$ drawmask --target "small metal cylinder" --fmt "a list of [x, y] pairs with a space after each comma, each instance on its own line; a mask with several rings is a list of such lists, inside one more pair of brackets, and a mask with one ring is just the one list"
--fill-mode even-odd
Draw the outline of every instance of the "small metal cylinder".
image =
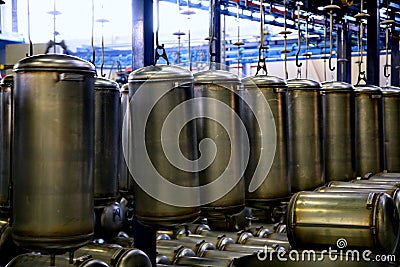
[[[246, 191], [246, 206], [262, 208], [269, 202], [289, 198], [291, 192], [289, 176], [287, 151], [288, 141], [287, 131], [288, 127], [287, 84], [284, 80], [273, 76], [260, 75], [246, 78], [242, 80], [243, 88], [242, 96], [246, 103], [242, 101], [239, 102], [240, 115], [246, 127], [250, 141], [250, 154], [249, 161], [244, 176], [247, 189], [252, 180], [261, 180], [263, 181], [259, 188], [252, 192]], [[259, 164], [268, 164], [260, 158], [262, 151], [268, 146], [262, 138], [266, 135], [260, 127], [259, 119], [266, 121], [271, 119], [271, 114], [275, 125], [276, 139], [270, 137], [267, 142], [275, 142], [276, 146], [273, 161], [270, 170], [266, 173], [256, 171]], [[269, 106], [271, 112], [265, 108], [265, 100]], [[261, 175], [264, 177], [257, 177], [254, 175]]]
[[382, 118], [383, 114], [382, 105], [382, 91], [379, 87], [373, 86], [356, 86], [356, 109], [355, 107], [356, 115], [356, 175], [361, 177], [367, 173], [376, 173], [383, 170], [383, 149], [381, 141], [383, 136], [382, 133], [383, 130], [382, 125]]
[[51, 266], [51, 261], [53, 258], [55, 266], [66, 267], [72, 266], [83, 267], [109, 267], [109, 265], [102, 261], [97, 259], [93, 259], [90, 255], [85, 255], [82, 257], [76, 258], [73, 265], [70, 264], [69, 259], [63, 256], [57, 256], [50, 258], [52, 256], [33, 253], [28, 253], [26, 254], [22, 254], [17, 256], [5, 266], [10, 267], [34, 267], [47, 266]]
[[395, 251], [399, 237], [399, 216], [393, 200], [390, 196], [384, 193], [371, 193], [367, 192], [353, 193], [313, 192], [299, 192], [292, 197], [288, 206], [287, 223], [288, 238], [292, 247], [305, 249], [310, 248], [320, 248], [335, 247], [340, 240], [344, 240], [346, 248], [367, 248], [378, 253], [386, 253], [390, 254]]
[[119, 146], [118, 142], [119, 138], [120, 108], [120, 91], [117, 83], [108, 79], [98, 77], [95, 80], [95, 127], [94, 140], [95, 148], [94, 181], [94, 203], [95, 207], [104, 207], [113, 203], [118, 196], [118, 164]]
[[29, 57], [21, 60], [14, 66], [14, 105], [13, 166], [13, 238], [18, 245], [39, 250], [51, 251], [68, 250], [81, 246], [90, 241], [93, 234], [93, 208], [94, 124], [94, 66], [88, 62], [71, 56], [55, 54], [47, 54]]
[[324, 144], [325, 154], [325, 179], [327, 182], [341, 180], [347, 181], [351, 179], [355, 178], [355, 107], [355, 93], [354, 88], [352, 85], [342, 82], [326, 82], [321, 84], [325, 95], [325, 124], [325, 140]]
[[324, 97], [322, 93], [322, 87], [320, 83], [312, 80], [302, 79], [294, 79], [288, 81], [288, 111], [289, 121], [288, 125], [289, 141], [289, 168], [291, 172], [291, 186], [292, 192], [314, 189], [324, 184], [325, 180], [324, 153], [324, 110], [323, 105], [324, 101]]
[[13, 75], [8, 75], [3, 78], [0, 84], [0, 130], [0, 199], [0, 213], [7, 217], [10, 211], [10, 196], [9, 196], [11, 177], [11, 152], [12, 130], [12, 99], [14, 83]]
[[400, 172], [400, 149], [398, 149], [400, 146], [400, 140], [399, 136], [400, 128], [400, 88], [394, 87], [388, 86], [390, 87], [382, 87], [383, 99], [383, 113], [384, 135], [385, 169], [389, 172]]

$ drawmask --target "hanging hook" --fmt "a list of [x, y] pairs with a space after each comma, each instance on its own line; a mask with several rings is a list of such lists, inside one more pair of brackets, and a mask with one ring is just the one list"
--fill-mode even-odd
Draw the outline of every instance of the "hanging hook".
[[389, 9], [388, 0], [386, 0], [386, 20], [382, 21], [381, 24], [385, 26], [385, 57], [384, 72], [384, 76], [385, 78], [389, 78], [391, 74], [389, 72], [390, 65], [389, 62], [389, 35], [390, 31], [389, 29], [392, 23], [395, 23], [395, 21], [389, 19]]
[[94, 66], [95, 64], [95, 55], [94, 38], [94, 14], [95, 10], [94, 5], [94, 0], [92, 0], [92, 17], [91, 34], [91, 42], [92, 56], [92, 60], [91, 62]]
[[266, 65], [266, 59], [264, 53], [264, 49], [268, 48], [264, 46], [264, 37], [265, 39], [264, 32], [264, 22], [265, 16], [264, 11], [263, 0], [261, 0], [260, 3], [260, 26], [261, 30], [260, 35], [260, 41], [259, 52], [257, 68], [256, 75], [258, 75], [258, 72], [262, 69], [265, 73], [265, 75], [268, 75], [268, 71]]
[[333, 1], [331, 0], [331, 4], [324, 7], [324, 11], [325, 10], [329, 12], [329, 23], [330, 30], [329, 28], [330, 47], [330, 52], [328, 61], [329, 63], [329, 70], [332, 72], [336, 69], [333, 65], [332, 67], [333, 49], [333, 12], [340, 9], [340, 7], [336, 5], [333, 5]]
[[296, 55], [296, 65], [299, 69], [302, 65], [302, 64], [303, 63], [299, 62], [299, 56], [301, 48], [301, 37], [300, 20], [300, 8], [302, 4], [300, 1], [298, 2], [297, 3], [297, 9], [298, 15], [297, 13], [298, 23], [298, 49]]
[[284, 36], [284, 49], [282, 52], [284, 55], [284, 67], [285, 77], [286, 81], [288, 78], [288, 74], [287, 59], [287, 52], [288, 54], [287, 45], [287, 35], [291, 33], [291, 31], [288, 31], [287, 28], [287, 7], [286, 9], [287, 4], [286, 1], [288, 0], [284, 0], [284, 30], [278, 33]]
[[364, 13], [363, 10], [363, 0], [361, 0], [360, 9], [360, 13], [356, 14], [355, 18], [359, 20], [359, 31], [358, 42], [359, 52], [358, 67], [359, 71], [358, 78], [356, 85], [359, 85], [361, 81], [364, 81], [366, 85], [367, 83], [367, 79], [365, 73], [365, 71], [362, 71], [363, 55], [363, 20], [368, 17], [369, 17], [369, 14]]
[[29, 55], [27, 54], [26, 56], [32, 56], [33, 54], [33, 44], [31, 40], [30, 23], [30, 2], [31, 1], [27, 0], [27, 11], [28, 27], [28, 32], [29, 48]]
[[[160, 25], [159, 20], [160, 22], [159, 13], [159, 0], [156, 0], [156, 6], [157, 26], [155, 34], [156, 41], [155, 56], [154, 64], [155, 66], [157, 62], [160, 57], [164, 59], [166, 62], [168, 66], [169, 64], [169, 62], [164, 45], [164, 44], [159, 45], [159, 27]], [[161, 50], [162, 51], [160, 55], [159, 50]]]

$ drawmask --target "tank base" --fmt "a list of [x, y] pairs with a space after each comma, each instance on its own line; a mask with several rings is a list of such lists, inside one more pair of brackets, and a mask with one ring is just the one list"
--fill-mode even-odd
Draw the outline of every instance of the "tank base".
[[161, 217], [148, 217], [136, 215], [136, 217], [137, 221], [146, 226], [164, 229], [166, 228], [170, 229], [171, 228], [175, 228], [180, 225], [192, 223], [196, 221], [199, 218], [200, 212], [195, 213], [187, 214], [181, 216]]
[[88, 234], [84, 235], [74, 236], [59, 238], [42, 238], [26, 236], [19, 235], [13, 232], [12, 236], [15, 243], [19, 246], [28, 249], [39, 251], [47, 252], [51, 254], [62, 254], [69, 251], [74, 250], [92, 241], [93, 233]]

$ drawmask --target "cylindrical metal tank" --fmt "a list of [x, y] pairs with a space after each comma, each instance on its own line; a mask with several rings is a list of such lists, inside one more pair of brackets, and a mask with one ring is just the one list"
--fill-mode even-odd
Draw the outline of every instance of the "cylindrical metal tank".
[[400, 172], [400, 140], [399, 136], [400, 128], [400, 88], [396, 87], [389, 86], [387, 87], [382, 87], [383, 97], [383, 102], [384, 136], [385, 134], [384, 140], [385, 164], [385, 169], [389, 172]]
[[[235, 112], [238, 112], [239, 98], [236, 94], [239, 86], [239, 80], [237, 76], [229, 72], [221, 70], [209, 70], [199, 72], [194, 74], [194, 81], [195, 85], [194, 90], [196, 98], [204, 99], [198, 103], [197, 107], [199, 111], [204, 117], [197, 119], [197, 133], [198, 145], [201, 152], [199, 156], [209, 159], [213, 159], [208, 166], [199, 172], [200, 185], [206, 185], [219, 180], [231, 177], [231, 181], [237, 181], [229, 192], [220, 184], [212, 190], [203, 190], [201, 196], [202, 202], [210, 202], [202, 207], [202, 212], [204, 216], [209, 218], [216, 217], [238, 213], [244, 208], [245, 200], [245, 183], [243, 177], [245, 167], [242, 152], [242, 137], [239, 131], [240, 127], [235, 119]], [[207, 146], [201, 142], [212, 139], [214, 146]], [[231, 110], [223, 109], [227, 107]]]
[[[118, 175], [118, 179], [119, 191], [123, 194], [133, 194], [133, 182], [130, 177], [129, 169], [128, 169], [124, 155], [122, 144], [122, 130], [130, 130], [127, 128], [123, 129], [123, 123], [126, 115], [129, 121], [129, 88], [127, 83], [121, 87], [120, 94], [120, 103], [121, 101], [120, 108], [120, 134], [119, 149], [120, 151], [118, 161], [119, 159]], [[130, 152], [126, 151], [127, 155]]]
[[382, 138], [381, 134], [382, 128], [381, 124], [382, 122], [382, 91], [379, 87], [367, 85], [369, 86], [355, 86], [356, 96], [356, 150], [356, 175], [361, 177], [368, 172], [375, 173], [382, 171], [383, 166], [382, 155], [383, 157], [382, 150], [381, 140]]
[[12, 159], [13, 163], [13, 237], [18, 245], [39, 250], [53, 250], [72, 249], [88, 242], [93, 234], [93, 205], [94, 113], [94, 66], [88, 62], [75, 57], [57, 54], [46, 54], [29, 57], [21, 60], [14, 66], [14, 127]]
[[384, 193], [371, 193], [367, 192], [353, 193], [313, 192], [298, 192], [292, 197], [288, 206], [287, 223], [288, 238], [292, 247], [305, 249], [310, 248], [320, 248], [335, 247], [341, 239], [347, 248], [367, 248], [377, 253], [384, 253], [391, 254], [395, 251], [399, 237], [399, 216], [393, 200], [390, 196]]
[[288, 121], [289, 145], [289, 168], [291, 171], [291, 186], [292, 192], [315, 189], [317, 187], [323, 185], [325, 181], [324, 166], [324, 109], [324, 97], [322, 93], [322, 87], [320, 83], [312, 80], [303, 79], [288, 80]]
[[12, 99], [14, 83], [13, 76], [11, 75], [6, 75], [2, 80], [0, 84], [0, 121], [1, 119], [0, 126], [0, 194], [0, 213], [6, 218], [10, 211], [10, 198], [9, 193], [10, 189], [11, 167], [11, 151], [12, 129]]
[[151, 263], [147, 255], [142, 251], [138, 249], [130, 248], [124, 248], [118, 245], [108, 244], [98, 245], [100, 244], [92, 244], [82, 247], [75, 251], [74, 256], [79, 257], [85, 255], [90, 255], [94, 258], [105, 262], [111, 266], [118, 267], [138, 266], [143, 267], [152, 267]]
[[353, 188], [366, 189], [377, 188], [381, 188], [385, 190], [390, 190], [395, 189], [400, 187], [392, 184], [367, 183], [365, 183], [369, 181], [367, 180], [354, 180], [354, 182], [353, 182], [334, 181], [327, 184], [326, 183], [326, 187]]
[[[287, 116], [288, 112], [287, 101], [287, 84], [284, 80], [273, 76], [259, 75], [246, 78], [242, 80], [243, 90], [242, 94], [245, 102], [239, 101], [240, 115], [247, 129], [250, 142], [250, 153], [249, 162], [246, 169], [244, 177], [247, 189], [249, 188], [250, 182], [254, 179], [263, 181], [259, 188], [252, 192], [246, 191], [246, 206], [262, 208], [269, 202], [289, 198], [291, 190], [290, 185], [288, 169], [288, 160], [287, 149], [288, 143], [287, 128]], [[276, 147], [272, 164], [268, 173], [259, 172], [254, 173], [259, 164], [265, 164], [260, 157], [261, 152], [266, 146], [263, 142], [262, 137], [266, 135], [260, 128], [258, 118], [266, 120], [270, 118], [272, 114], [275, 125], [276, 135], [276, 140], [271, 138], [267, 142], [276, 142]], [[270, 108], [271, 112], [264, 107], [266, 100]], [[264, 177], [252, 177], [258, 174]], [[253, 114], [257, 113], [257, 117]]]
[[[28, 253], [26, 254], [18, 255], [13, 259], [5, 266], [10, 267], [38, 267], [51, 266], [51, 259], [49, 255], [44, 255], [36, 253]], [[109, 265], [104, 262], [100, 260], [94, 259], [88, 255], [83, 256], [74, 260], [73, 264], [70, 264], [69, 260], [65, 257], [61, 256], [55, 256], [55, 266], [66, 267], [72, 266], [83, 267], [109, 267]]]
[[355, 192], [353, 193], [364, 192], [383, 192], [387, 194], [393, 198], [396, 207], [399, 213], [400, 213], [400, 188], [391, 188], [387, 186], [378, 186], [380, 185], [374, 186], [372, 184], [370, 188], [365, 188], [364, 186], [360, 187], [357, 186], [359, 185], [363, 185], [365, 184], [351, 183], [355, 186], [353, 187], [347, 187], [349, 188], [341, 187], [326, 187], [324, 186], [316, 189], [315, 191], [320, 192], [339, 192], [348, 193]]
[[[148, 66], [132, 72], [129, 77], [130, 112], [131, 120], [129, 143], [129, 170], [133, 174], [135, 184], [134, 188], [136, 217], [142, 224], [153, 225], [170, 226], [187, 222], [192, 222], [198, 218], [200, 210], [199, 181], [195, 162], [197, 155], [195, 121], [189, 119], [193, 114], [194, 107], [185, 103], [193, 98], [193, 75], [188, 71], [182, 68], [174, 66]], [[172, 120], [167, 116], [180, 104], [184, 105], [186, 109], [179, 113], [175, 113]], [[190, 167], [192, 172], [179, 167], [183, 165]], [[192, 204], [188, 207], [188, 201]], [[166, 151], [170, 152], [167, 156]]]
[[325, 129], [324, 147], [325, 153], [325, 179], [327, 182], [340, 180], [347, 181], [355, 178], [355, 94], [354, 87], [350, 84], [342, 82], [326, 82], [322, 83], [323, 91], [325, 95], [325, 103], [324, 107], [325, 121], [324, 125]]
[[118, 175], [119, 137], [120, 109], [120, 91], [117, 83], [108, 79], [97, 77], [95, 80], [95, 124], [94, 143], [95, 147], [94, 170], [94, 203], [95, 207], [104, 207], [113, 203], [118, 196]]

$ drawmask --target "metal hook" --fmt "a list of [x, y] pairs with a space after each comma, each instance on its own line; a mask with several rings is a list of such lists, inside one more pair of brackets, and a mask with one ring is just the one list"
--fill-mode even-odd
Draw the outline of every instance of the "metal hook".
[[385, 64], [384, 67], [384, 76], [385, 78], [389, 78], [391, 74], [389, 72], [390, 65], [389, 64]]
[[[160, 57], [164, 59], [166, 62], [168, 66], [169, 64], [169, 62], [164, 45], [164, 44], [159, 45], [159, 0], [156, 0], [156, 6], [157, 14], [156, 12], [157, 20], [157, 26], [155, 34], [156, 42], [155, 55], [154, 64], [155, 66], [157, 62]], [[162, 53], [161, 54], [157, 51], [162, 49]]]
[[260, 35], [260, 41], [259, 54], [257, 68], [256, 75], [258, 75], [258, 73], [261, 69], [266, 73], [264, 74], [268, 75], [268, 73], [266, 65], [266, 59], [264, 55], [264, 49], [266, 49], [266, 47], [264, 45], [264, 22], [265, 16], [264, 11], [263, 0], [261, 0], [260, 3], [260, 22], [261, 22], [260, 26], [261, 30]]
[[299, 56], [301, 48], [301, 37], [300, 20], [300, 8], [301, 2], [297, 2], [297, 7], [298, 15], [297, 13], [298, 23], [298, 49], [296, 55], [296, 65], [299, 69], [302, 65], [302, 64], [303, 63], [299, 62]]

